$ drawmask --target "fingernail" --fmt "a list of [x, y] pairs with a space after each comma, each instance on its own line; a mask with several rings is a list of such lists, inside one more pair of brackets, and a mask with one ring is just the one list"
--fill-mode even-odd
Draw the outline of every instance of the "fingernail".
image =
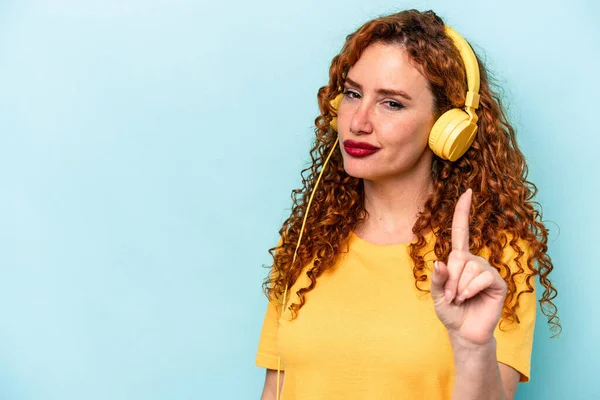
[[434, 268], [436, 272], [440, 272], [439, 271], [438, 261], [436, 259], [434, 262]]

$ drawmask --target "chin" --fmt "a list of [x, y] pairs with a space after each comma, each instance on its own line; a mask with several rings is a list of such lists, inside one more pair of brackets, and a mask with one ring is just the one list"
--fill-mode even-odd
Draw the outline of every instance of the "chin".
[[344, 159], [344, 171], [350, 176], [356, 178], [369, 180], [373, 180], [377, 179], [378, 174], [374, 173], [373, 168], [367, 167], [366, 163], [362, 163], [364, 165], [356, 165], [361, 163], [361, 160], [354, 160], [348, 161]]
[[[344, 159], [343, 169], [349, 176], [360, 179], [376, 182], [381, 181], [381, 182], [385, 181], [406, 175], [410, 175], [414, 173], [418, 173], [417, 170], [420, 169], [418, 163], [410, 163], [406, 162], [398, 166], [394, 169], [387, 168], [380, 162], [369, 162], [365, 159]], [[429, 162], [429, 170], [431, 167], [431, 162]]]

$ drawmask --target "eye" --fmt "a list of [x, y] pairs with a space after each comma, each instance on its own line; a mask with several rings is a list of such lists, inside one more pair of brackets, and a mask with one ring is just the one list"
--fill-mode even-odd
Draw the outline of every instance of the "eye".
[[394, 110], [399, 110], [405, 107], [400, 103], [396, 101], [387, 101], [385, 102], [388, 106], [388, 107]]
[[343, 92], [344, 96], [349, 98], [352, 99], [360, 98], [360, 95], [356, 92], [349, 89], [345, 89]]

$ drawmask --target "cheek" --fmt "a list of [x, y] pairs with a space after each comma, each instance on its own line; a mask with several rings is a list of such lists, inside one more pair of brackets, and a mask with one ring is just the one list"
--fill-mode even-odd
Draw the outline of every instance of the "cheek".
[[422, 119], [414, 118], [406, 118], [408, 119], [391, 124], [384, 130], [385, 134], [385, 141], [394, 145], [414, 145], [421, 148], [423, 144], [428, 142], [429, 133], [432, 125], [427, 121], [423, 121]]
[[349, 129], [350, 121], [349, 113], [345, 112], [341, 112], [343, 113], [338, 113], [337, 120], [338, 129], [338, 133], [342, 133], [347, 131]]

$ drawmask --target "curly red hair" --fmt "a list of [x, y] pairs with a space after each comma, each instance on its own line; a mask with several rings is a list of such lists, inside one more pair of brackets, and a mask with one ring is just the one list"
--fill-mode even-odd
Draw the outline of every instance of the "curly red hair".
[[[480, 98], [478, 130], [475, 140], [465, 155], [453, 163], [435, 156], [432, 165], [433, 191], [413, 227], [416, 240], [409, 247], [416, 287], [425, 293], [422, 284], [428, 279], [422, 250], [426, 247], [425, 231], [434, 230], [436, 238], [434, 249], [437, 259], [447, 260], [451, 249], [451, 224], [457, 198], [469, 188], [473, 188], [473, 203], [470, 224], [471, 252], [476, 255], [486, 251], [490, 265], [494, 266], [507, 283], [507, 293], [502, 317], [504, 321], [519, 322], [516, 312], [521, 294], [533, 292], [533, 279], [537, 275], [544, 290], [540, 303], [541, 308], [555, 334], [560, 334], [561, 326], [553, 300], [558, 293], [548, 277], [553, 268], [547, 249], [548, 230], [543, 223], [534, 198], [538, 188], [527, 180], [528, 171], [525, 159], [517, 144], [514, 128], [510, 125], [498, 95], [492, 91], [487, 72], [478, 57], [480, 68]], [[305, 302], [305, 295], [315, 287], [318, 277], [325, 271], [333, 267], [354, 228], [365, 219], [363, 179], [351, 177], [345, 172], [339, 146], [333, 153], [314, 196], [307, 220], [302, 242], [292, 266], [292, 261], [309, 198], [326, 157], [334, 146], [337, 134], [329, 125], [334, 115], [329, 102], [340, 93], [346, 74], [369, 45], [376, 42], [401, 46], [427, 79], [435, 100], [434, 113], [438, 116], [450, 109], [464, 106], [467, 89], [465, 69], [460, 54], [449, 37], [444, 34], [444, 21], [431, 11], [408, 10], [369, 21], [347, 37], [341, 52], [333, 58], [329, 73], [329, 83], [318, 90], [318, 101], [321, 113], [315, 120], [316, 140], [310, 152], [312, 164], [301, 172], [303, 188], [292, 192], [293, 205], [291, 213], [280, 229], [281, 243], [269, 251], [274, 260], [270, 273], [263, 283], [263, 290], [271, 300], [281, 296], [286, 286], [292, 286], [305, 266], [312, 261], [314, 265], [306, 272], [311, 284], [297, 291], [301, 303], [288, 305], [294, 317]], [[502, 258], [506, 245], [511, 246], [516, 255], [517, 270], [512, 272]], [[514, 276], [525, 273], [527, 289], [518, 291]], [[526, 252], [518, 244], [524, 242], [529, 246], [526, 271], [518, 259]]]

